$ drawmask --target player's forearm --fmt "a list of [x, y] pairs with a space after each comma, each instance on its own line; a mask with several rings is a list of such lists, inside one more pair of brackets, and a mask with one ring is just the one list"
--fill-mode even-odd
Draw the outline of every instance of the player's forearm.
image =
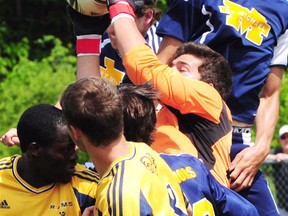
[[175, 38], [169, 36], [165, 36], [161, 42], [159, 48], [157, 55], [158, 59], [162, 62], [169, 65], [172, 62], [175, 52], [179, 46], [183, 44], [181, 41]]
[[140, 32], [139, 31], [133, 19], [125, 17], [122, 17], [118, 19], [113, 22], [115, 34], [116, 36], [118, 49], [122, 57], [126, 52], [142, 44], [146, 44], [147, 43]]
[[77, 59], [77, 80], [87, 77], [101, 77], [100, 72], [100, 63], [99, 56], [93, 55], [89, 56], [78, 56]]
[[256, 130], [255, 147], [259, 150], [259, 154], [263, 155], [263, 161], [268, 154], [270, 149], [270, 144], [272, 140], [275, 129], [278, 119], [280, 102], [279, 102], [282, 79], [284, 73], [284, 69], [280, 67], [271, 67], [271, 71], [267, 78], [266, 83], [260, 95], [260, 104], [257, 112], [256, 119]]
[[260, 105], [257, 112], [256, 119], [256, 129], [255, 146], [258, 150], [259, 151], [259, 155], [263, 155], [263, 161], [268, 154], [270, 150], [270, 144], [272, 140], [277, 122], [279, 113], [279, 99], [274, 98], [270, 98], [268, 99], [261, 99], [260, 101]]

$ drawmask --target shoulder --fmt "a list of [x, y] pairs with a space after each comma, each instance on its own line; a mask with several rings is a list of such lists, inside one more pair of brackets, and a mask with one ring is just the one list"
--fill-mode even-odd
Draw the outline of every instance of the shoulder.
[[98, 174], [95, 172], [87, 168], [83, 165], [79, 164], [77, 164], [75, 168], [76, 170], [74, 174], [73, 175], [73, 179], [77, 179], [79, 181], [84, 181], [98, 183], [100, 178]]
[[[95, 202], [94, 197], [96, 193], [98, 187], [99, 177], [97, 173], [88, 169], [89, 168], [84, 167], [84, 165], [77, 164], [75, 168], [76, 168], [76, 170], [74, 174], [70, 183], [75, 193], [77, 193], [81, 200], [84, 196], [85, 198], [85, 203], [86, 201], [90, 204]], [[90, 197], [89, 199], [86, 197]]]
[[20, 158], [22, 156], [18, 155], [13, 155], [15, 156], [7, 157], [0, 159], [0, 170], [11, 169], [13, 165], [13, 163], [16, 158]]

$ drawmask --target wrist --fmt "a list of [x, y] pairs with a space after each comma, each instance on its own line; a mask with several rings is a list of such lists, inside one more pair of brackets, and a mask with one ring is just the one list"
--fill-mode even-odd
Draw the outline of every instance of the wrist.
[[112, 24], [117, 20], [120, 18], [129, 18], [133, 20], [134, 22], [134, 19], [131, 15], [122, 13], [119, 14], [112, 18], [111, 22]]
[[84, 35], [76, 36], [76, 52], [77, 56], [92, 55], [99, 55], [100, 53], [101, 37], [103, 36], [95, 34], [94, 34], [90, 34], [88, 35]]
[[133, 17], [134, 18], [136, 18], [136, 15], [135, 15], [133, 7], [127, 2], [125, 1], [120, 1], [114, 4], [109, 7], [109, 11], [111, 20], [115, 17], [120, 14], [127, 14]]

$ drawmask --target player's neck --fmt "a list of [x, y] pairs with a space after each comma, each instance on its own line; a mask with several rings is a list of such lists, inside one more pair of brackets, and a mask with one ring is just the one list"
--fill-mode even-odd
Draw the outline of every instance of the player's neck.
[[29, 163], [28, 159], [24, 156], [22, 156], [19, 160], [17, 166], [17, 171], [20, 177], [30, 185], [36, 188], [38, 188], [54, 183], [50, 181], [48, 182], [46, 178], [41, 178], [41, 176], [39, 172], [37, 170], [32, 163]]
[[109, 168], [112, 163], [119, 158], [128, 154], [129, 154], [130, 150], [130, 146], [123, 135], [121, 135], [118, 139], [113, 141], [112, 143], [107, 146], [103, 146], [97, 147], [91, 152], [93, 152], [90, 157], [92, 161], [96, 168], [98, 174], [99, 174], [101, 178]]

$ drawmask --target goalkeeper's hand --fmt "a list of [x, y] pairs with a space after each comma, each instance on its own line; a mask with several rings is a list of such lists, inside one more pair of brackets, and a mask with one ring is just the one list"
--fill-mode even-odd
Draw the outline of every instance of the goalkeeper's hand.
[[80, 13], [74, 9], [68, 4], [67, 9], [70, 15], [74, 33], [77, 39], [76, 42], [76, 52], [77, 56], [92, 55], [100, 55], [100, 47], [102, 34], [103, 34], [110, 24], [111, 21], [108, 13], [101, 16], [87, 16]]
[[101, 16], [87, 16], [80, 13], [74, 9], [69, 5], [68, 4], [67, 8], [69, 15], [70, 15], [73, 26], [74, 33], [76, 36], [93, 34], [102, 35], [108, 27], [110, 24], [110, 20], [109, 15], [108, 13]]

